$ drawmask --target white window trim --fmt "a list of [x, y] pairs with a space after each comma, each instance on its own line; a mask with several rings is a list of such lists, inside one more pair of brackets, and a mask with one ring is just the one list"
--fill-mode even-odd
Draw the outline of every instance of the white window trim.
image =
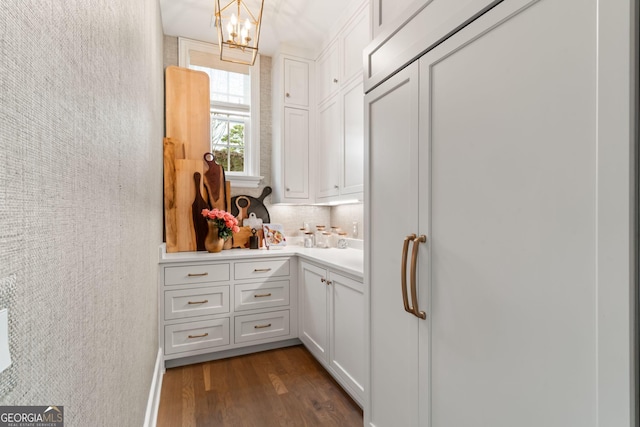
[[[245, 151], [245, 163], [246, 169], [245, 173], [231, 172], [225, 172], [226, 180], [230, 182], [232, 187], [253, 188], [257, 188], [260, 182], [264, 178], [260, 174], [260, 55], [257, 55], [254, 66], [250, 68], [251, 90], [251, 115], [250, 138], [249, 149]], [[179, 37], [178, 42], [179, 64], [180, 67], [188, 68], [190, 63], [189, 58], [189, 50], [195, 50], [201, 51], [217, 55], [219, 47], [215, 44]]]

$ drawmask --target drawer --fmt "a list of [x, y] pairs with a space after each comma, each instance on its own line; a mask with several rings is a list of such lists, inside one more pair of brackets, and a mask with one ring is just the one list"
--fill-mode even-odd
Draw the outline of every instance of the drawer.
[[218, 347], [230, 344], [229, 318], [220, 319], [187, 323], [174, 325], [165, 325], [165, 354], [172, 354], [191, 351]]
[[173, 267], [165, 267], [165, 274], [164, 285], [174, 285], [194, 283], [217, 282], [230, 280], [230, 266], [227, 262], [222, 264], [208, 264]]
[[235, 316], [235, 343], [242, 343], [289, 335], [289, 310], [241, 316]]
[[290, 274], [289, 261], [288, 259], [276, 259], [274, 260], [244, 262], [239, 262], [235, 263], [235, 268], [234, 275], [235, 279], [244, 279], [265, 278], [281, 276], [287, 276]]
[[192, 289], [165, 291], [164, 298], [165, 316], [165, 320], [225, 313], [230, 312], [229, 289], [229, 285], [208, 287]]
[[289, 305], [289, 280], [285, 281], [275, 281], [256, 283], [240, 284], [236, 284], [234, 288], [234, 297], [235, 311], [250, 310], [254, 309], [276, 307]]

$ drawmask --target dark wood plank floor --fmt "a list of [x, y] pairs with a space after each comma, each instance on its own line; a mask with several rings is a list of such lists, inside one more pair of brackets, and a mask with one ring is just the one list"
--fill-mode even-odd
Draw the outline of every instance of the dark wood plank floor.
[[351, 399], [303, 346], [296, 346], [227, 359], [168, 369], [164, 375], [157, 427], [203, 427], [207, 426], [252, 427], [288, 426], [294, 427], [309, 426], [333, 426], [346, 427], [363, 425], [362, 412], [356, 403]]

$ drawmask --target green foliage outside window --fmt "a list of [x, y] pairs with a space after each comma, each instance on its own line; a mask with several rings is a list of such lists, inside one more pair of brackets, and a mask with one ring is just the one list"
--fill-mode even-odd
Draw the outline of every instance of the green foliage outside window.
[[228, 121], [218, 119], [212, 114], [212, 143], [214, 156], [217, 163], [223, 166], [226, 171], [240, 172], [244, 172], [244, 125], [236, 123], [231, 126], [228, 133], [226, 133]]

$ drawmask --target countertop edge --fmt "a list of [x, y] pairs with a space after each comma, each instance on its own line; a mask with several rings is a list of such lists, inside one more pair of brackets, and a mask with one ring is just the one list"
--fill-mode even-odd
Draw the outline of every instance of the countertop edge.
[[256, 250], [244, 249], [236, 249], [224, 250], [220, 253], [196, 252], [188, 252], [166, 253], [164, 242], [159, 248], [159, 265], [189, 262], [197, 262], [254, 259], [297, 256], [312, 262], [320, 263], [330, 268], [338, 270], [352, 276], [362, 279], [364, 278], [364, 254], [362, 250], [353, 248], [341, 249], [334, 248], [326, 249], [308, 249], [295, 245], [287, 246], [280, 249], [260, 249]]

